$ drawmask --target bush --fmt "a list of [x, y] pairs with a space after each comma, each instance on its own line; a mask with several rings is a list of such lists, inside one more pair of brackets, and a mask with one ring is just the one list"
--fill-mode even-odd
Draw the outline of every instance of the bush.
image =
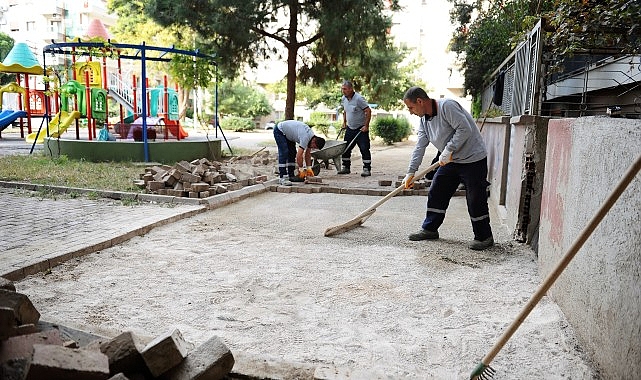
[[381, 137], [386, 144], [391, 145], [395, 142], [400, 142], [410, 136], [412, 129], [407, 119], [403, 117], [396, 118], [390, 117], [382, 117], [375, 120], [370, 127], [371, 130], [374, 135]]
[[320, 132], [327, 138], [329, 133], [329, 129], [332, 124], [332, 122], [328, 119], [326, 114], [321, 112], [312, 112], [309, 120], [307, 123], [310, 127]]
[[254, 121], [250, 118], [243, 118], [234, 116], [230, 116], [220, 120], [220, 125], [222, 129], [240, 132], [254, 130], [255, 126]]

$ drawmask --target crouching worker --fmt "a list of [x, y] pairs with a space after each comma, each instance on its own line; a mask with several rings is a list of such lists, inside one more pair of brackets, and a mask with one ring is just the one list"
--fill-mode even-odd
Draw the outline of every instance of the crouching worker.
[[[286, 120], [278, 123], [274, 129], [274, 136], [278, 149], [278, 158], [279, 180], [279, 185], [291, 186], [293, 182], [304, 182], [305, 176], [313, 176], [311, 161], [311, 151], [314, 149], [323, 149], [326, 140], [319, 136], [315, 136], [313, 130], [306, 124], [302, 122], [294, 120]], [[297, 166], [299, 169], [299, 176], [295, 175], [295, 170]], [[298, 143], [298, 149], [295, 147]]]

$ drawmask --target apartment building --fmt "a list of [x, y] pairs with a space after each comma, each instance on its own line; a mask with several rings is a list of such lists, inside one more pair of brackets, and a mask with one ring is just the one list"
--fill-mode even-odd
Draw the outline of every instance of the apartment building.
[[[24, 42], [30, 47], [38, 59], [42, 62], [42, 48], [53, 42], [61, 42], [85, 35], [90, 22], [94, 19], [100, 19], [107, 28], [116, 23], [117, 17], [107, 11], [107, 0], [0, 0], [0, 31], [12, 37], [15, 42]], [[48, 56], [46, 64], [62, 64], [64, 57], [51, 57], [54, 61], [50, 61]]]

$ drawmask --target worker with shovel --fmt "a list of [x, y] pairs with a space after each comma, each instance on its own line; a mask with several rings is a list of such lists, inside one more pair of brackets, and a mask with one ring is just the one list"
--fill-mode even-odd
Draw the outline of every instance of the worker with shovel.
[[[305, 123], [295, 120], [285, 120], [277, 124], [274, 128], [274, 136], [278, 149], [279, 185], [291, 186], [293, 182], [304, 182], [305, 176], [313, 176], [311, 161], [311, 150], [316, 149], [323, 149], [326, 140], [319, 136], [315, 136], [313, 130]], [[299, 169], [299, 176], [295, 175], [296, 165]], [[295, 148], [298, 143], [298, 149]]]
[[444, 221], [446, 209], [460, 182], [465, 185], [468, 212], [470, 216], [475, 239], [469, 244], [469, 248], [476, 250], [483, 250], [492, 246], [494, 242], [490, 224], [489, 210], [487, 200], [487, 151], [481, 135], [471, 115], [457, 102], [451, 99], [431, 99], [421, 87], [412, 87], [406, 91], [403, 100], [411, 114], [418, 115], [421, 119], [417, 134], [417, 141], [411, 156], [407, 173], [403, 181], [405, 188], [410, 188], [414, 180], [414, 175], [422, 162], [426, 148], [430, 142], [441, 152], [439, 159], [440, 166], [434, 175], [428, 194], [427, 209], [421, 230], [409, 235], [409, 239], [415, 241], [439, 238], [438, 229]]

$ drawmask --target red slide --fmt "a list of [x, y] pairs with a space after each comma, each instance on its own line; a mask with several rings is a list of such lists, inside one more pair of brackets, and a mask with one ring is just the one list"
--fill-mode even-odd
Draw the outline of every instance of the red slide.
[[171, 120], [165, 119], [164, 122], [166, 127], [170, 133], [180, 139], [184, 139], [184, 138], [188, 137], [188, 132], [183, 129], [178, 120]]

